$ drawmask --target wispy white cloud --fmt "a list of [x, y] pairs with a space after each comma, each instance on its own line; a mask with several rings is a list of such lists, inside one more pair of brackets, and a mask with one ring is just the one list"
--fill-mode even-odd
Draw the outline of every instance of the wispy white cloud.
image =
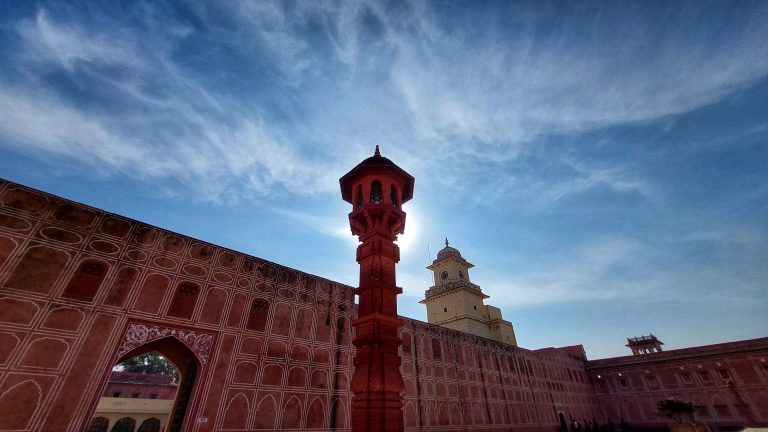
[[287, 217], [303, 224], [324, 234], [347, 242], [354, 245], [358, 244], [357, 237], [353, 236], [348, 221], [344, 218], [340, 216], [336, 217], [328, 217], [320, 216], [315, 213], [308, 213], [274, 207], [269, 210], [281, 216]]
[[633, 173], [628, 169], [615, 164], [601, 166], [570, 158], [560, 161], [567, 167], [571, 175], [552, 180], [536, 180], [514, 184], [518, 192], [528, 198], [524, 201], [535, 208], [543, 208], [552, 206], [566, 198], [586, 192], [596, 188], [602, 188], [618, 193], [638, 195], [649, 201], [656, 201], [659, 197], [660, 193], [650, 180]]
[[78, 26], [52, 22], [45, 9], [39, 9], [34, 20], [24, 20], [17, 26], [17, 30], [22, 39], [25, 46], [24, 56], [30, 61], [52, 62], [72, 73], [78, 62], [95, 63], [103, 65], [116, 65], [129, 66], [133, 68], [143, 67], [142, 56], [137, 56], [138, 51], [131, 34], [114, 29], [112, 34], [100, 32], [88, 32]]
[[[745, 26], [723, 38], [686, 15], [680, 26], [660, 27], [642, 22], [632, 9], [623, 8], [625, 21], [615, 9], [588, 19], [577, 13], [557, 16], [558, 24], [553, 24], [546, 8], [531, 10], [522, 6], [506, 25], [492, 21], [473, 32], [457, 31], [442, 24], [431, 10], [415, 6], [410, 20], [388, 19], [389, 36], [398, 53], [393, 69], [393, 79], [405, 96], [422, 138], [438, 141], [448, 151], [476, 152], [485, 157], [509, 158], [515, 156], [517, 146], [544, 134], [575, 133], [683, 113], [717, 101], [731, 92], [765, 76], [768, 71], [768, 49], [763, 42], [768, 36], [768, 29], [757, 16], [747, 19]], [[453, 150], [449, 143], [461, 141], [461, 150]], [[586, 36], [581, 28], [590, 24], [589, 32]]]
[[[44, 9], [16, 26], [22, 49], [15, 60], [34, 77], [59, 67], [83, 92], [112, 93], [110, 101], [65, 99], [39, 79], [2, 88], [7, 104], [24, 105], [31, 125], [44, 121], [56, 108], [55, 118], [68, 117], [78, 124], [69, 141], [39, 130], [28, 144], [36, 149], [103, 164], [137, 176], [173, 177], [214, 201], [228, 195], [269, 194], [277, 186], [295, 193], [332, 192], [336, 186], [329, 164], [342, 170], [359, 158], [359, 148], [384, 143], [399, 160], [408, 160], [419, 175], [450, 165], [454, 168], [439, 179], [465, 178], [472, 167], [515, 159], [538, 138], [554, 134], [572, 134], [683, 113], [714, 102], [768, 74], [768, 26], [755, 17], [741, 17], [745, 24], [731, 34], [714, 37], [707, 26], [699, 29], [684, 18], [682, 26], [651, 26], [641, 11], [630, 8], [586, 16], [576, 10], [507, 5], [506, 21], [495, 21], [483, 15], [483, 26], [463, 26], [462, 17], [447, 17], [429, 3], [407, 2], [395, 7], [376, 2], [298, 3], [292, 9], [279, 2], [230, 1], [214, 4], [191, 4], [197, 25], [184, 24], [162, 14], [161, 7], [141, 6], [134, 17], [144, 26], [131, 28], [114, 21], [56, 19]], [[270, 105], [272, 99], [219, 93], [215, 81], [227, 80], [227, 71], [205, 79], [178, 55], [185, 41], [200, 32], [219, 59], [229, 51], [259, 59], [265, 76], [279, 75], [270, 96], [285, 104], [279, 111]], [[524, 182], [542, 200], [554, 200], [598, 186], [649, 198], [656, 192], [648, 181], [617, 166], [582, 167], [575, 178]], [[20, 137], [31, 138], [29, 128], [6, 121], [3, 133], [21, 145]], [[514, 174], [496, 166], [495, 181], [516, 183]], [[71, 141], [78, 137], [91, 145], [76, 147]], [[282, 116], [292, 119], [283, 125], [273, 120]], [[232, 194], [235, 183], [244, 189]]]
[[[20, 66], [37, 71], [57, 66], [62, 68], [88, 92], [106, 88], [114, 92], [113, 99], [128, 105], [117, 113], [93, 109], [90, 101], [67, 100], [37, 81], [20, 88], [0, 87], [0, 106], [4, 114], [0, 120], [0, 133], [8, 144], [76, 159], [107, 171], [119, 171], [142, 178], [175, 179], [209, 200], [233, 199], [244, 194], [267, 194], [277, 184], [299, 195], [329, 190], [336, 186], [335, 179], [310, 160], [281, 131], [268, 128], [258, 115], [241, 115], [237, 105], [213, 93], [190, 77], [175, 63], [162, 44], [148, 53], [130, 39], [139, 36], [119, 27], [95, 30], [74, 25], [55, 23], [41, 8], [34, 20], [23, 21], [17, 28], [26, 49], [20, 57], [24, 63]], [[114, 77], [110, 66], [120, 66], [120, 73]]]
[[481, 287], [491, 298], [490, 303], [505, 307], [524, 307], [530, 305], [633, 298], [641, 295], [653, 289], [643, 281], [630, 277], [625, 280], [611, 276], [611, 272], [622, 271], [628, 276], [628, 267], [640, 266], [646, 263], [643, 253], [644, 248], [639, 242], [629, 239], [611, 239], [590, 244], [570, 253], [566, 252], [559, 256], [563, 262], [548, 267], [546, 271], [526, 272], [522, 274], [498, 273], [486, 271], [475, 275], [476, 282], [480, 281]]
[[[738, 304], [753, 302], [764, 302], [764, 281], [768, 271], [744, 261], [756, 259], [765, 247], [767, 237], [763, 231], [738, 227], [729, 229], [694, 231], [667, 238], [659, 242], [653, 242], [617, 237], [594, 241], [572, 249], [564, 248], [553, 257], [543, 258], [539, 266], [547, 270], [499, 273], [493, 270], [475, 274], [485, 292], [491, 296], [490, 303], [509, 308], [517, 308], [535, 305], [564, 303], [617, 301], [622, 304], [630, 303], [651, 306], [658, 303], [723, 302]], [[683, 251], [686, 244], [706, 242], [709, 246], [694, 248], [702, 257], [692, 257]]]

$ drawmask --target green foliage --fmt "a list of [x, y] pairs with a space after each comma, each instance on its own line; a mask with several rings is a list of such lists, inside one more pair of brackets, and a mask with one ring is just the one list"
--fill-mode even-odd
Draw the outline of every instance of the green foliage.
[[134, 357], [118, 364], [114, 369], [118, 371], [131, 372], [135, 372], [147, 374], [155, 374], [170, 375], [174, 377], [176, 382], [179, 382], [179, 372], [174, 365], [163, 356], [156, 352], [151, 352]]
[[692, 414], [695, 410], [695, 408], [690, 401], [688, 402], [671, 398], [657, 402], [657, 409], [667, 415], [667, 417], [674, 419], [678, 423], [682, 423], [682, 414]]

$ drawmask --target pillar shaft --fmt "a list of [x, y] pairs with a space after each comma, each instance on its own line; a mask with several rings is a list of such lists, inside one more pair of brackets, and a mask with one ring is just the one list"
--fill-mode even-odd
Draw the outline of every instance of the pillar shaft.
[[352, 430], [356, 432], [369, 431], [399, 432], [403, 430], [402, 394], [404, 385], [400, 370], [401, 361], [398, 350], [401, 341], [397, 331], [403, 324], [397, 313], [397, 296], [402, 290], [396, 286], [395, 264], [399, 261], [399, 250], [394, 241], [396, 234], [384, 228], [397, 219], [404, 220], [405, 214], [401, 211], [383, 206], [367, 206], [350, 213], [350, 220], [365, 232], [360, 232], [361, 242], [357, 251], [357, 261], [360, 266], [360, 281], [355, 293], [359, 296], [358, 317], [353, 323], [356, 333], [353, 343], [356, 347], [354, 362], [355, 369], [351, 383], [354, 396], [352, 402]]

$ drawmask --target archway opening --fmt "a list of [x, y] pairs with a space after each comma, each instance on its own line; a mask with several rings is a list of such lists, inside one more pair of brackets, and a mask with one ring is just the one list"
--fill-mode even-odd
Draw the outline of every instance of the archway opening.
[[112, 369], [106, 386], [100, 397], [96, 410], [87, 429], [88, 432], [174, 432], [181, 431], [198, 371], [198, 364], [194, 355], [184, 344], [171, 336], [138, 347], [120, 357]]

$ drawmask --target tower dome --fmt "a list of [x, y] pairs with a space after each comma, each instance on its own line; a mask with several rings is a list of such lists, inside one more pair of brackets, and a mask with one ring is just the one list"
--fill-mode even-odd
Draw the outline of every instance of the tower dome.
[[449, 257], [463, 258], [458, 250], [454, 248], [449, 246], [448, 240], [446, 237], [445, 242], [446, 246], [437, 253], [437, 257], [436, 261], [440, 261]]

